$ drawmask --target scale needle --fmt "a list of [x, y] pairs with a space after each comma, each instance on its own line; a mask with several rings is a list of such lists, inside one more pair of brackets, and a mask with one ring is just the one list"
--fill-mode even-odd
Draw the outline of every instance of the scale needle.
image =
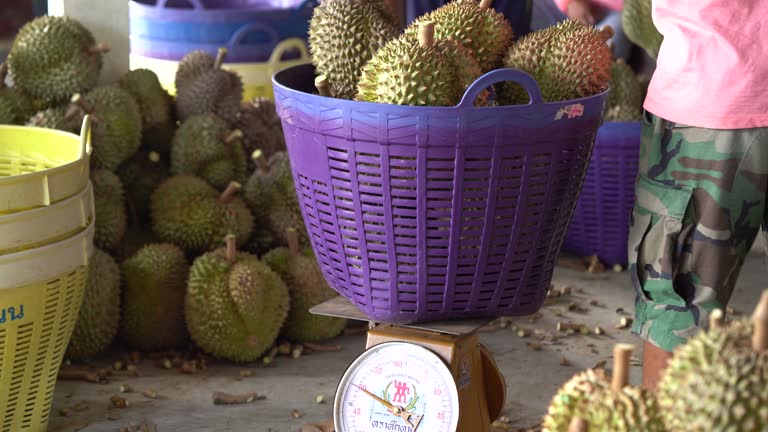
[[413, 428], [413, 431], [416, 431], [423, 417], [422, 415], [419, 415], [405, 411], [402, 407], [396, 406], [381, 398], [361, 387], [355, 384], [351, 384], [356, 387], [386, 407], [394, 414], [403, 419], [407, 424]]

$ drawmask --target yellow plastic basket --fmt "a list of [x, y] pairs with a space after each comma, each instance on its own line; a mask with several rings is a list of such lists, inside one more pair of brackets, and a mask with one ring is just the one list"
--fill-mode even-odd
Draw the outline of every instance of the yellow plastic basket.
[[0, 432], [44, 432], [47, 427], [55, 384], [63, 355], [77, 319], [87, 277], [87, 267], [93, 248], [94, 223], [84, 230], [65, 240], [45, 246], [11, 254], [0, 255]]
[[[242, 77], [244, 88], [243, 100], [247, 101], [257, 97], [274, 98], [273, 89], [271, 81], [273, 75], [283, 69], [311, 62], [311, 58], [303, 40], [299, 38], [289, 38], [279, 43], [272, 52], [269, 61], [261, 63], [224, 63], [223, 68], [237, 73]], [[162, 86], [171, 94], [175, 94], [175, 77], [179, 62], [177, 61], [159, 59], [130, 54], [130, 66], [132, 70], [143, 68], [151, 70], [157, 75]], [[296, 48], [301, 53], [299, 58], [285, 61], [281, 57], [288, 51]]]
[[90, 118], [86, 115], [81, 130], [81, 136], [57, 130], [22, 126], [0, 126], [0, 214], [16, 212], [49, 205], [73, 196], [84, 189], [89, 179], [89, 165], [91, 152], [90, 135]]
[[16, 252], [57, 242], [72, 236], [86, 228], [95, 217], [94, 200], [92, 186], [90, 181], [81, 192], [74, 196], [46, 207], [41, 207], [25, 211], [0, 215], [0, 255]]

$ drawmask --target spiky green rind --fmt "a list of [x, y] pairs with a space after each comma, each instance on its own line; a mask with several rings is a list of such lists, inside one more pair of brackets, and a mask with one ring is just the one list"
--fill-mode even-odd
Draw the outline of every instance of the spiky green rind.
[[619, 59], [613, 62], [611, 70], [611, 79], [610, 83], [611, 91], [608, 98], [608, 109], [605, 116], [606, 121], [638, 121], [642, 119], [642, 108], [644, 96], [642, 86], [631, 67], [622, 60]]
[[309, 36], [309, 46], [313, 62], [318, 74], [324, 74], [331, 86], [331, 91], [334, 97], [346, 99], [354, 99], [362, 67], [367, 63], [380, 48], [399, 34], [399, 26], [383, 0], [326, 0], [316, 7], [310, 21]]
[[110, 171], [101, 169], [92, 171], [91, 176], [94, 194], [95, 222], [96, 224], [94, 242], [97, 246], [103, 249], [113, 251], [119, 246], [125, 234], [127, 226], [127, 220], [124, 189], [119, 177]]
[[90, 259], [83, 300], [79, 310], [79, 314], [67, 350], [65, 358], [73, 360], [85, 359], [97, 354], [107, 348], [117, 333], [119, 324], [121, 295], [120, 290], [120, 269], [111, 256], [99, 249], [95, 249]]
[[242, 79], [237, 73], [214, 67], [215, 59], [205, 52], [193, 52], [182, 60], [176, 75], [176, 113], [181, 121], [200, 114], [213, 113], [230, 124], [236, 123], [243, 94], [243, 86]]
[[50, 108], [36, 113], [26, 121], [26, 126], [40, 127], [65, 131], [79, 134], [81, 126], [80, 116], [75, 112], [68, 114], [68, 106]]
[[660, 406], [670, 431], [683, 432], [725, 431], [740, 432], [768, 430], [768, 352], [757, 353], [752, 350], [753, 325], [747, 320], [736, 320], [724, 330], [712, 330], [700, 333], [676, 351], [659, 384], [658, 397]]
[[[543, 99], [548, 102], [574, 99], [594, 95], [607, 89], [610, 81], [612, 55], [609, 47], [606, 43], [606, 32], [585, 26], [576, 20], [566, 20], [552, 27], [526, 35], [520, 42], [512, 45], [504, 58], [504, 66], [521, 70], [533, 76], [540, 87]], [[500, 105], [508, 105], [526, 103], [529, 99], [527, 94], [518, 84], [506, 83], [500, 93], [499, 99]]]
[[122, 263], [121, 267], [124, 283], [124, 310], [120, 333], [123, 340], [136, 349], [149, 351], [167, 349], [183, 346], [187, 342], [188, 338], [184, 317], [184, 301], [189, 270], [189, 265], [182, 250], [173, 244], [165, 243], [155, 243], [144, 247], [131, 257]]
[[291, 300], [291, 307], [281, 333], [287, 339], [298, 342], [326, 340], [338, 336], [344, 329], [347, 323], [345, 319], [326, 317], [310, 313], [309, 309], [339, 295], [329, 287], [314, 257], [302, 255], [292, 255], [287, 248], [278, 248], [266, 254], [262, 260], [279, 275], [289, 288]]
[[243, 132], [244, 137], [243, 142], [244, 151], [248, 161], [248, 172], [252, 172], [256, 168], [250, 156], [257, 150], [261, 150], [264, 156], [269, 157], [276, 152], [287, 150], [281, 122], [277, 114], [274, 102], [265, 98], [256, 98], [241, 105], [240, 115], [236, 127]]
[[192, 338], [202, 349], [215, 356], [239, 362], [256, 361], [275, 341], [287, 316], [290, 305], [289, 291], [280, 277], [254, 256], [246, 253], [238, 253], [236, 263], [232, 264], [226, 258], [225, 249], [219, 249], [201, 256], [194, 261], [191, 269], [187, 288], [186, 307], [187, 327]]
[[0, 85], [0, 124], [21, 125], [34, 113], [32, 103], [26, 95], [14, 88], [3, 88]]
[[227, 143], [225, 140], [230, 130], [226, 122], [213, 114], [204, 114], [191, 117], [184, 121], [175, 134], [171, 146], [171, 172], [175, 174], [190, 174], [197, 175], [206, 180], [216, 188], [224, 189], [230, 181], [244, 182], [246, 175], [246, 160], [241, 139], [236, 139]]
[[[95, 117], [92, 128], [92, 139], [94, 148], [91, 163], [96, 168], [102, 168], [115, 171], [119, 165], [134, 155], [141, 145], [142, 123], [139, 107], [132, 96], [126, 91], [115, 84], [98, 87], [83, 96], [83, 100], [93, 107], [93, 113]], [[78, 117], [78, 121], [82, 121], [83, 113], [82, 111]]]
[[653, 23], [651, 0], [626, 0], [623, 5], [622, 18], [622, 24], [623, 30], [628, 39], [645, 50], [650, 57], [657, 58], [663, 38]]
[[468, 49], [483, 71], [488, 71], [497, 68], [500, 64], [502, 57], [512, 42], [514, 35], [512, 27], [507, 19], [493, 8], [481, 9], [475, 0], [454, 0], [435, 10], [424, 15], [413, 22], [405, 31], [406, 36], [413, 42], [418, 42], [419, 27], [420, 23], [430, 21], [435, 23], [435, 39], [447, 39], [451, 38]]
[[223, 245], [225, 235], [236, 234], [239, 244], [245, 244], [253, 231], [253, 219], [243, 200], [238, 197], [233, 198], [229, 203], [222, 203], [219, 198], [220, 193], [202, 179], [193, 176], [179, 175], [168, 179], [157, 188], [151, 198], [151, 214], [153, 230], [158, 239], [176, 244], [189, 253], [200, 253], [212, 250]]
[[42, 100], [50, 106], [68, 101], [73, 94], [87, 91], [96, 86], [102, 66], [102, 53], [92, 49], [97, 45], [92, 34], [78, 21], [69, 17], [51, 16], [43, 16], [30, 21], [21, 28], [17, 34], [8, 57], [8, 63], [15, 85], [33, 97]]
[[128, 72], [122, 76], [117, 84], [132, 95], [139, 106], [142, 118], [142, 124], [144, 129], [158, 127], [169, 122], [171, 117], [171, 109], [167, 92], [162, 87], [156, 74], [148, 69], [137, 69]]
[[[358, 86], [357, 100], [362, 101], [402, 105], [425, 106], [453, 106], [458, 104], [469, 85], [483, 73], [467, 49], [452, 40], [436, 40], [432, 46], [423, 47], [417, 42], [405, 36], [392, 41], [379, 50], [364, 67]], [[477, 105], [485, 105], [487, 94], [478, 98]]]
[[126, 193], [126, 200], [128, 209], [132, 216], [136, 218], [134, 222], [139, 223], [144, 221], [148, 215], [151, 196], [155, 189], [170, 176], [168, 166], [161, 160], [154, 161], [148, 152], [138, 151], [134, 156], [119, 167], [117, 173], [121, 180]]

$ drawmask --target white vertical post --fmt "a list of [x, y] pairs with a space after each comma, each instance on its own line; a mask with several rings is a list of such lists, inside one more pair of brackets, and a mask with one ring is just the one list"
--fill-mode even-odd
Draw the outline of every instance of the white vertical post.
[[128, 0], [48, 0], [48, 15], [67, 16], [77, 19], [92, 32], [97, 42], [103, 42], [109, 45], [111, 51], [104, 56], [104, 65], [101, 77], [101, 82], [108, 83], [114, 82], [124, 73], [129, 70], [129, 31]]

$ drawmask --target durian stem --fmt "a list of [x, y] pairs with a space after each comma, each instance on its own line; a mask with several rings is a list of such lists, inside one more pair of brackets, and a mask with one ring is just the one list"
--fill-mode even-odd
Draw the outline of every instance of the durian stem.
[[241, 140], [243, 137], [243, 132], [238, 129], [231, 131], [225, 138], [224, 141], [225, 144], [230, 144], [235, 141], [237, 140]]
[[8, 70], [8, 66], [7, 63], [3, 62], [0, 66], [0, 90], [6, 88], [5, 80], [7, 75]]
[[598, 32], [604, 42], [606, 42], [613, 37], [615, 33], [612, 27], [608, 25], [606, 25]]
[[228, 185], [224, 192], [219, 196], [219, 201], [225, 204], [229, 203], [233, 198], [236, 192], [241, 189], [241, 184], [232, 180]]
[[490, 8], [492, 4], [493, 0], [481, 0], [479, 7], [481, 10], [485, 10], [490, 9]]
[[156, 163], [160, 162], [161, 158], [160, 154], [159, 153], [155, 151], [151, 151], [148, 155], [148, 158], [151, 162]]
[[262, 171], [267, 172], [269, 171], [269, 166], [268, 162], [264, 156], [262, 150], [257, 149], [252, 153], [251, 157], [254, 162]]
[[613, 371], [611, 387], [613, 391], [620, 392], [624, 387], [628, 385], [629, 379], [630, 358], [635, 346], [628, 344], [617, 344], [614, 348], [614, 356]]
[[111, 49], [107, 44], [103, 42], [89, 48], [88, 52], [92, 54], [101, 54], [108, 53]]
[[724, 315], [722, 310], [718, 308], [713, 310], [710, 314], [709, 319], [709, 329], [710, 331], [722, 329], [724, 324]]
[[432, 47], [434, 43], [434, 39], [435, 23], [431, 21], [425, 21], [419, 24], [419, 46], [423, 48], [427, 48]]
[[94, 112], [94, 107], [90, 104], [83, 98], [81, 94], [77, 93], [71, 98], [71, 103], [77, 106], [81, 109], [87, 114], [92, 115]]
[[319, 95], [327, 97], [331, 97], [330, 89], [326, 75], [320, 75], [315, 78], [315, 85], [318, 90]]
[[214, 63], [214, 69], [220, 69], [228, 52], [227, 48], [218, 48], [217, 56]]
[[294, 256], [298, 256], [300, 254], [300, 250], [298, 234], [296, 229], [292, 227], [286, 229], [286, 236], [290, 253]]
[[237, 247], [236, 236], [233, 234], [229, 234], [225, 237], [226, 247], [226, 258], [229, 263], [233, 265], [236, 261], [237, 255]]
[[568, 432], [588, 432], [588, 423], [584, 419], [580, 418], [582, 417], [574, 416], [571, 421], [568, 428]]
[[752, 345], [755, 352], [760, 353], [768, 351], [768, 290], [764, 290], [760, 300], [753, 314], [752, 318], [754, 326]]

